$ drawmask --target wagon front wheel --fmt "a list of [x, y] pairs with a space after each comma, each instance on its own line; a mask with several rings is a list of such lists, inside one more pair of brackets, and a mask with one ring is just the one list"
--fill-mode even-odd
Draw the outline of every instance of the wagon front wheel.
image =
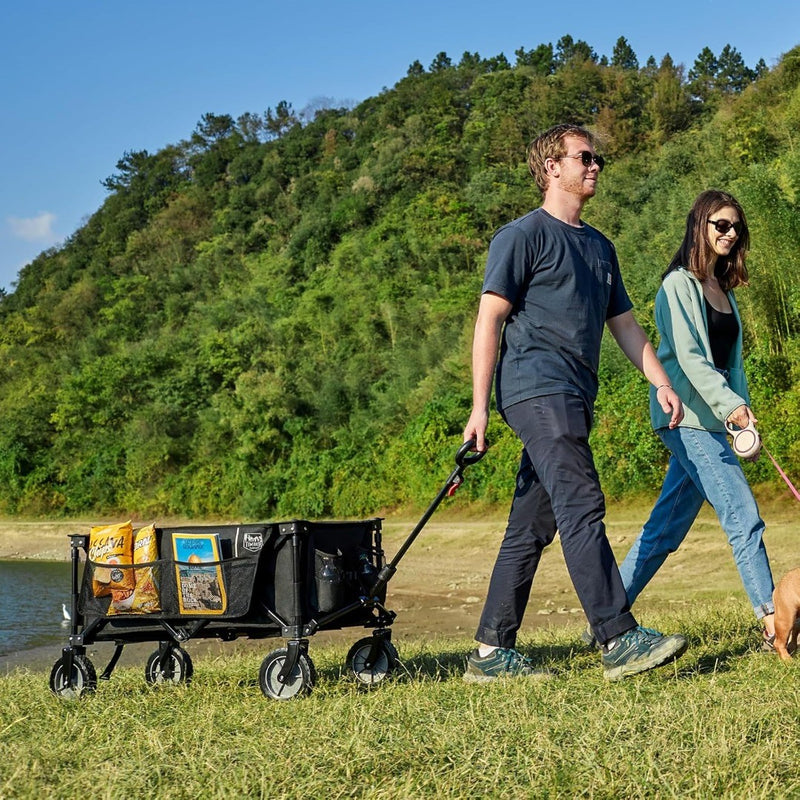
[[307, 654], [300, 652], [297, 663], [283, 682], [280, 678], [280, 674], [288, 657], [288, 648], [282, 648], [271, 652], [265, 657], [260, 668], [259, 683], [263, 694], [267, 697], [278, 700], [287, 700], [309, 694], [316, 680], [316, 675], [313, 663]]
[[51, 672], [49, 685], [52, 692], [61, 698], [70, 699], [76, 699], [96, 691], [97, 685], [97, 677], [95, 669], [91, 661], [84, 654], [73, 654], [71, 658], [71, 670], [67, 665], [67, 657], [63, 656], [56, 662]]
[[189, 653], [177, 646], [171, 646], [163, 657], [160, 649], [153, 652], [147, 662], [145, 669], [145, 679], [150, 684], [161, 684], [166, 683], [177, 684], [190, 682], [193, 672], [193, 664]]
[[392, 674], [399, 661], [399, 655], [393, 644], [389, 640], [373, 637], [366, 637], [356, 642], [349, 651], [346, 662], [348, 667], [361, 686], [370, 687], [380, 683]]

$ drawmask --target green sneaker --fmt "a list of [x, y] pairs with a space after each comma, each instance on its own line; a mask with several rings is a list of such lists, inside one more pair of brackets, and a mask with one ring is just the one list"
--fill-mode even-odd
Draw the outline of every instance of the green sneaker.
[[587, 625], [586, 630], [581, 633], [580, 637], [582, 642], [592, 649], [602, 649], [602, 647], [595, 637], [590, 626]]
[[687, 647], [687, 640], [680, 634], [666, 635], [654, 630], [639, 626], [620, 635], [610, 650], [603, 649], [602, 659], [605, 679], [614, 681], [663, 665], [674, 660], [684, 653]]
[[486, 657], [480, 657], [477, 648], [468, 655], [466, 671], [463, 676], [464, 681], [470, 683], [487, 683], [502, 678], [514, 677], [543, 678], [550, 677], [550, 673], [542, 670], [535, 670], [530, 660], [514, 649], [508, 648], [498, 648]]

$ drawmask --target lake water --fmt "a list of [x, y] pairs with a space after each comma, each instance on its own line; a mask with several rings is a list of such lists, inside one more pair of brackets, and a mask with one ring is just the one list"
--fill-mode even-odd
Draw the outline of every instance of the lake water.
[[70, 607], [71, 581], [71, 566], [69, 562], [53, 562], [30, 560], [0, 561], [0, 583], [3, 601], [0, 605], [0, 656], [45, 646], [52, 646], [57, 657], [59, 647], [67, 643], [69, 628], [63, 624], [62, 603]]

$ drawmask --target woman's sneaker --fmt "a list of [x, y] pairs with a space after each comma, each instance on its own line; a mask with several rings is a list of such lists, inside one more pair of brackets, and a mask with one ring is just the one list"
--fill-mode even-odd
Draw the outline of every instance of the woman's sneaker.
[[766, 630], [767, 629], [762, 629], [762, 642], [761, 647], [762, 651], [769, 653], [776, 653], [775, 646], [775, 634], [769, 635]]
[[684, 653], [687, 647], [687, 640], [680, 634], [666, 635], [654, 630], [638, 626], [618, 636], [610, 649], [603, 647], [602, 659], [604, 670], [604, 677], [609, 680], [618, 680], [665, 664], [674, 660]]
[[592, 649], [601, 649], [601, 646], [594, 635], [592, 631], [591, 626], [587, 625], [587, 628], [582, 632], [580, 637], [583, 643]]
[[510, 648], [498, 648], [484, 658], [480, 656], [477, 648], [468, 655], [466, 671], [463, 676], [464, 681], [470, 683], [485, 683], [497, 680], [498, 678], [523, 677], [538, 679], [550, 677], [550, 673], [544, 670], [536, 670], [529, 659], [514, 649]]

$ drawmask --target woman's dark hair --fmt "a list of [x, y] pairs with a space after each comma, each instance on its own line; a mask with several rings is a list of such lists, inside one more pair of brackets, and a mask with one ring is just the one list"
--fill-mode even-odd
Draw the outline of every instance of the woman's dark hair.
[[[748, 272], [746, 266], [746, 257], [749, 246], [749, 232], [745, 215], [741, 205], [731, 194], [717, 190], [706, 190], [697, 197], [687, 217], [685, 234], [682, 243], [663, 275], [662, 280], [672, 271], [680, 267], [685, 267], [701, 282], [707, 278], [709, 264], [714, 264], [714, 271], [721, 288], [726, 291], [748, 283]], [[734, 207], [742, 224], [742, 228], [730, 253], [726, 256], [719, 256], [713, 249], [708, 233], [709, 219], [718, 211], [725, 207]]]

